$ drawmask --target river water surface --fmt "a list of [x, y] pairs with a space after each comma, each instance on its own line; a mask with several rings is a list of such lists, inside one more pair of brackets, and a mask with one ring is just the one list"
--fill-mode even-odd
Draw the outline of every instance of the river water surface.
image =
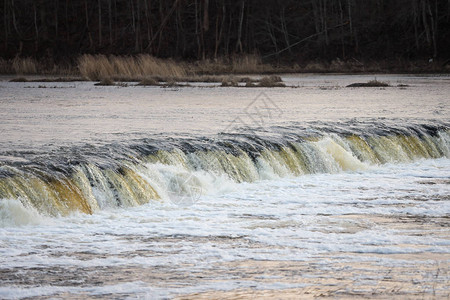
[[450, 290], [450, 76], [376, 75], [377, 79], [391, 84], [385, 88], [345, 88], [347, 84], [375, 79], [373, 75], [290, 75], [282, 77], [288, 88], [227, 88], [205, 83], [195, 87], [173, 88], [147, 87], [98, 87], [90, 82], [51, 83], [0, 81], [0, 298], [118, 298], [306, 298], [310, 297], [357, 298], [447, 298]]

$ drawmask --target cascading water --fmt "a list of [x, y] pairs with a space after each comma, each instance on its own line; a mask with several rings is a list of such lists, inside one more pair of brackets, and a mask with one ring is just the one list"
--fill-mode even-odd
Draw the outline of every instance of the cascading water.
[[78, 211], [89, 214], [107, 208], [136, 206], [161, 199], [165, 200], [174, 195], [189, 196], [193, 188], [196, 193], [205, 193], [220, 188], [224, 181], [238, 183], [317, 173], [332, 173], [364, 170], [378, 164], [411, 162], [420, 159], [450, 157], [450, 130], [444, 125], [439, 126], [419, 125], [401, 128], [370, 127], [342, 130], [320, 128], [306, 134], [295, 134], [295, 128], [290, 128], [289, 133], [279, 130], [276, 138], [241, 134], [237, 135], [223, 135], [215, 139], [183, 140], [173, 141], [159, 148], [148, 141], [137, 141], [127, 148], [111, 146], [108, 150], [111, 156], [103, 149], [97, 149], [99, 156], [92, 151], [75, 150], [76, 156], [68, 157], [64, 154], [27, 161], [26, 153], [20, 160], [3, 161], [0, 167], [0, 198], [20, 202], [25, 209], [44, 215], [56, 216]]

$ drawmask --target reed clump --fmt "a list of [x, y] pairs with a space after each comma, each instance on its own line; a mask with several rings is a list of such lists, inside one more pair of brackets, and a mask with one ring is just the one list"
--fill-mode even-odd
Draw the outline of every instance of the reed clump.
[[159, 81], [151, 77], [147, 77], [149, 78], [145, 78], [138, 83], [137, 85], [142, 86], [160, 86]]
[[221, 85], [223, 87], [237, 87], [239, 86], [237, 78], [233, 76], [230, 76], [223, 78]]
[[183, 84], [178, 82], [174, 80], [170, 80], [160, 85], [164, 88], [169, 88], [186, 87], [191, 87], [191, 85], [189, 84]]
[[386, 87], [390, 86], [388, 83], [376, 80], [376, 79], [369, 81], [365, 83], [354, 83], [346, 86], [349, 87]]
[[[270, 76], [265, 76], [260, 79], [253, 79], [248, 77], [244, 77], [228, 76], [223, 78], [221, 85], [223, 87], [287, 87], [282, 81], [282, 77], [275, 75]], [[243, 85], [239, 85], [239, 83], [246, 83]]]
[[0, 74], [12, 74], [13, 72], [12, 64], [10, 63], [11, 62], [2, 58], [0, 58]]
[[266, 76], [262, 78], [261, 79], [258, 84], [257, 86], [260, 87], [283, 87], [287, 86], [282, 82], [282, 80], [280, 76], [273, 75], [271, 76]]
[[39, 70], [43, 69], [39, 62], [38, 63], [35, 59], [29, 58], [16, 58], [12, 60], [12, 68], [15, 74], [23, 75], [28, 74], [37, 74]]
[[78, 69], [81, 75], [82, 76], [90, 80], [101, 80], [105, 78], [121, 79], [122, 81], [131, 80], [141, 80], [147, 77], [151, 76], [180, 77], [188, 75], [188, 68], [185, 63], [179, 63], [170, 59], [164, 60], [153, 57], [147, 54], [143, 54], [136, 56], [116, 56], [112, 55], [108, 57], [104, 55], [83, 55], [78, 60]]
[[30, 75], [46, 75], [69, 76], [76, 76], [78, 72], [73, 66], [68, 63], [61, 62], [57, 64], [53, 60], [48, 58], [46, 59], [38, 60], [34, 58], [27, 57], [23, 58], [18, 57], [8, 60], [0, 58], [0, 74]]

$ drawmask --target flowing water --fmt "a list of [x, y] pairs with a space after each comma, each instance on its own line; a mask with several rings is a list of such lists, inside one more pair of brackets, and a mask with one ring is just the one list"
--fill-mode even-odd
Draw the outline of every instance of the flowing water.
[[87, 82], [57, 83], [0, 83], [0, 298], [163, 298], [316, 297], [449, 298], [450, 234], [450, 76], [398, 76], [378, 75], [377, 79], [391, 83], [388, 88], [344, 88], [348, 83], [370, 81], [374, 76], [283, 76], [290, 88], [224, 88], [206, 84], [190, 88], [99, 87]]

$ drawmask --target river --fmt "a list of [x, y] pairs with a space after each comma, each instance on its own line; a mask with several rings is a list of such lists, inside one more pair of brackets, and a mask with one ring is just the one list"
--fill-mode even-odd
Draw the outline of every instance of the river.
[[[92, 82], [0, 82], [0, 298], [118, 298], [242, 298], [375, 297], [443, 298], [449, 296], [450, 238], [450, 77], [442, 75], [307, 75], [283, 75], [287, 88], [220, 87], [208, 82], [192, 87], [95, 86]], [[370, 81], [375, 78], [392, 85], [384, 88], [346, 88], [349, 83]]]

